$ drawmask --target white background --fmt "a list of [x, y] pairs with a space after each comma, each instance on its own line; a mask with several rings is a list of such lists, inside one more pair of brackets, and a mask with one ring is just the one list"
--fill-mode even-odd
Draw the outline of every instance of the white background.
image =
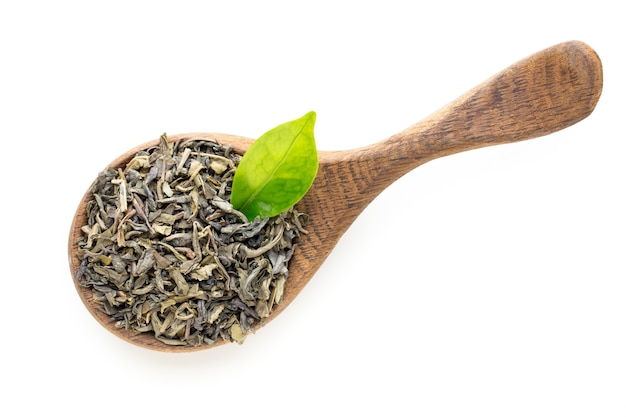
[[[33, 415], [37, 410], [68, 415], [312, 415], [529, 416], [626, 416], [626, 232], [624, 114], [625, 76], [623, 16], [616, 1], [523, 2], [277, 1], [78, 2], [60, 1], [5, 1], [0, 6], [0, 40], [1, 216], [3, 249], [0, 293], [2, 414]], [[110, 334], [90, 316], [74, 289], [67, 259], [67, 237], [76, 206], [98, 171], [127, 149], [158, 137], [161, 133], [224, 132], [255, 138], [276, 125], [316, 110], [316, 138], [320, 150], [350, 149], [380, 141], [420, 120], [498, 71], [538, 50], [572, 38], [584, 41], [597, 51], [604, 63], [604, 92], [594, 113], [575, 126], [541, 139], [468, 152], [430, 162], [405, 176], [380, 195], [355, 222], [312, 281], [284, 313], [243, 343], [182, 355], [158, 353], [135, 347]]]

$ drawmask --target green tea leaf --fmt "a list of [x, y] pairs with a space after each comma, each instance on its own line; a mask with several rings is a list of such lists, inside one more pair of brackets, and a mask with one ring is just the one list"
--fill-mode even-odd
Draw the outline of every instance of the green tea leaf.
[[242, 157], [233, 179], [231, 197], [231, 203], [235, 209], [241, 211], [251, 221], [258, 216], [262, 218], [275, 216], [295, 205], [308, 191], [317, 173], [318, 159], [313, 130], [316, 118], [315, 112], [309, 112], [301, 118], [282, 124], [267, 132], [254, 142]]

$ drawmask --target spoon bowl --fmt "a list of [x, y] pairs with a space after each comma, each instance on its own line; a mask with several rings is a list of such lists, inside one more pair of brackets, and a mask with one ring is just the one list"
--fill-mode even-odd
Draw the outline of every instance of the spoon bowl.
[[[423, 120], [386, 140], [357, 149], [342, 151], [320, 151], [318, 174], [310, 190], [297, 205], [298, 210], [309, 215], [308, 234], [303, 234], [289, 265], [289, 277], [285, 286], [282, 304], [275, 308], [265, 324], [282, 312], [295, 298], [314, 275], [349, 227], [370, 202], [392, 183], [413, 169], [433, 159], [481, 147], [515, 142], [544, 136], [575, 124], [592, 113], [601, 95], [603, 79], [601, 61], [593, 49], [580, 41], [569, 41], [542, 50], [508, 67]], [[222, 340], [213, 345], [191, 346], [170, 346], [158, 341], [151, 335], [118, 328], [92, 299], [91, 289], [80, 286], [76, 278], [81, 263], [77, 254], [77, 241], [86, 222], [86, 206], [91, 197], [89, 190], [79, 204], [71, 226], [68, 249], [70, 268], [78, 294], [89, 311], [102, 326], [128, 342], [148, 349], [171, 352], [181, 352], [205, 349], [227, 343]], [[233, 135], [210, 133], [193, 133], [168, 136], [171, 141], [191, 139], [214, 140], [231, 148], [242, 155], [254, 140]], [[109, 167], [124, 167], [138, 151], [159, 144], [156, 140], [130, 150], [113, 161]]]

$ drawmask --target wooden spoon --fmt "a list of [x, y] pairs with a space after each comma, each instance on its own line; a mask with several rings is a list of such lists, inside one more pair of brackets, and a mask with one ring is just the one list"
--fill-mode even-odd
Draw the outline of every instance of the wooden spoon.
[[[309, 215], [308, 234], [304, 235], [291, 261], [282, 305], [274, 309], [270, 319], [281, 313], [311, 279], [347, 229], [372, 200], [397, 179], [425, 162], [448, 155], [486, 146], [515, 142], [550, 134], [575, 124], [592, 113], [600, 96], [603, 82], [601, 62], [595, 51], [581, 41], [569, 41], [543, 50], [520, 61], [492, 77], [425, 119], [388, 139], [372, 145], [348, 151], [319, 152], [319, 171], [312, 188], [298, 205], [299, 210]], [[139, 346], [160, 351], [180, 352], [204, 349], [212, 346], [168, 346], [158, 341], [151, 335], [118, 329], [93, 301], [90, 289], [80, 287], [74, 279], [78, 293], [91, 314], [106, 328], [123, 339]], [[76, 242], [86, 221], [86, 203], [92, 198], [88, 191], [79, 205], [72, 223], [69, 240], [69, 260], [72, 274], [75, 278], [79, 265]], [[187, 138], [215, 139], [224, 144], [232, 145], [236, 152], [243, 153], [251, 143], [251, 139], [231, 135], [207, 133], [195, 133], [170, 136], [171, 141]], [[158, 144], [156, 140], [130, 150], [113, 161], [109, 166], [116, 167], [124, 166], [137, 151]]]

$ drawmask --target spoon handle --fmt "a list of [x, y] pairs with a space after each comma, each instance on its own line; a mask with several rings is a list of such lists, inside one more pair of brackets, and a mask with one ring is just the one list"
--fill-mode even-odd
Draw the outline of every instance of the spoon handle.
[[356, 150], [336, 153], [333, 157], [351, 163], [353, 172], [368, 174], [357, 176], [355, 187], [372, 198], [398, 178], [426, 161], [460, 152], [487, 146], [514, 142], [539, 137], [558, 131], [574, 124], [588, 116], [594, 109], [602, 91], [602, 64], [595, 51], [581, 41], [569, 41], [551, 47], [534, 54], [512, 65], [484, 82], [425, 119], [382, 142]]

